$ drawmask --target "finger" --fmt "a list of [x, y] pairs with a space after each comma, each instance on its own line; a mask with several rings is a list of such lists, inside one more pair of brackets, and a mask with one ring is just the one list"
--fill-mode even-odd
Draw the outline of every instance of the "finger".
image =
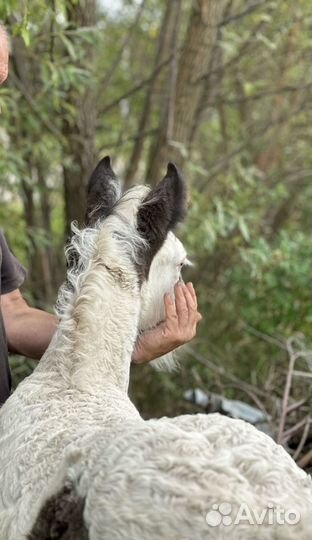
[[185, 297], [184, 291], [185, 285], [178, 283], [175, 287], [175, 294], [176, 310], [177, 314], [180, 324], [184, 325], [187, 324], [189, 316], [189, 311], [187, 301]]
[[195, 301], [191, 291], [188, 285], [190, 284], [183, 286], [183, 290], [186, 301], [190, 314], [195, 311], [196, 313], [197, 309], [197, 302]]
[[[188, 327], [191, 331], [192, 338], [196, 336], [197, 325], [202, 318], [201, 314], [198, 311], [197, 305], [197, 301], [195, 291], [191, 283], [190, 283], [185, 286], [184, 292], [188, 306], [189, 314]], [[193, 298], [195, 294], [195, 299]], [[191, 293], [194, 292], [194, 294]]]
[[194, 288], [193, 283], [189, 282], [186, 286], [191, 294], [195, 305], [197, 310], [198, 305], [197, 300], [197, 296]]
[[165, 318], [168, 319], [173, 319], [177, 317], [177, 314], [175, 301], [171, 296], [171, 295], [167, 293], [167, 294], [164, 295], [165, 315]]
[[196, 335], [197, 330], [197, 326], [200, 322], [202, 319], [202, 315], [197, 311], [194, 318], [193, 322], [193, 326], [194, 336]]
[[189, 323], [189, 327], [190, 331], [189, 338], [190, 341], [196, 337], [197, 333], [197, 328], [198, 324], [202, 319], [202, 318], [201, 314], [197, 311], [190, 317]]

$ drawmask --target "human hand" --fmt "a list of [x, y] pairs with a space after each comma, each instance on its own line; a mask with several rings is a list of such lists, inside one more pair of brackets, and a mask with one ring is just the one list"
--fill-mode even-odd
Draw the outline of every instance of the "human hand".
[[202, 318], [197, 309], [197, 297], [192, 283], [185, 284], [181, 283], [177, 283], [174, 289], [174, 299], [167, 293], [164, 298], [165, 310], [165, 320], [154, 328], [143, 333], [139, 338], [135, 347], [132, 359], [133, 363], [138, 364], [149, 362], [172, 351], [178, 347], [192, 340], [196, 335], [197, 324]]

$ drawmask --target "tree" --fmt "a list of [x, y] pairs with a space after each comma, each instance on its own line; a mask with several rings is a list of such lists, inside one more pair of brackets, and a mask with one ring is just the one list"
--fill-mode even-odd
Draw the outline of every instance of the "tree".
[[[88, 84], [77, 88], [75, 80], [68, 90], [65, 98], [67, 107], [75, 112], [63, 120], [62, 130], [67, 147], [66, 154], [72, 156], [70, 160], [64, 160], [63, 168], [64, 182], [65, 222], [65, 235], [70, 234], [70, 225], [72, 221], [76, 220], [83, 225], [85, 212], [86, 185], [94, 166], [96, 152], [95, 147], [95, 127], [97, 115], [96, 100], [96, 92], [93, 86], [92, 71], [94, 70], [95, 50], [94, 43], [84, 43], [84, 49], [80, 53], [78, 63], [79, 68], [88, 68], [91, 78]], [[87, 28], [94, 28], [96, 21], [96, 0], [86, 0], [79, 3], [73, 0], [66, 2], [66, 9], [68, 30], [74, 32], [72, 40], [76, 39], [75, 31]]]
[[[162, 22], [157, 45], [153, 70], [150, 80], [145, 93], [144, 103], [138, 125], [137, 134], [130, 158], [125, 178], [125, 187], [129, 187], [133, 183], [142, 155], [144, 147], [144, 134], [149, 123], [152, 106], [159, 89], [163, 86], [165, 90], [161, 92], [161, 98], [162, 110], [172, 106], [171, 102], [174, 97], [174, 87], [176, 83], [177, 44], [180, 16], [181, 18], [181, 0], [174, 0], [167, 3]], [[171, 94], [166, 90], [169, 84], [169, 68], [173, 77], [171, 89]]]
[[203, 77], [207, 72], [216, 38], [218, 26], [222, 18], [225, 2], [213, 0], [201, 0], [193, 4], [185, 40], [179, 62], [174, 95], [174, 99], [170, 100], [162, 117], [156, 142], [151, 148], [146, 177], [150, 183], [157, 182], [161, 173], [162, 164], [171, 158], [180, 166], [182, 165], [189, 146], [194, 120], [203, 91], [205, 82]]

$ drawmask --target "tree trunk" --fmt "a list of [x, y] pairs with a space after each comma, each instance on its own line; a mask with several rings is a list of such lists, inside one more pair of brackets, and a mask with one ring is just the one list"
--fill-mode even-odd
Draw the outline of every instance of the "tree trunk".
[[46, 301], [50, 304], [54, 303], [57, 291], [60, 284], [63, 279], [63, 268], [56, 260], [56, 255], [53, 242], [51, 220], [51, 209], [49, 192], [44, 171], [41, 163], [38, 163], [37, 172], [40, 203], [41, 225], [46, 237], [47, 243], [41, 250], [41, 256], [42, 274], [44, 282]]
[[225, 0], [198, 0], [194, 5], [191, 12], [184, 47], [179, 62], [177, 79], [174, 117], [172, 121], [172, 139], [168, 139], [168, 113], [162, 120], [159, 130], [159, 134], [155, 144], [151, 149], [147, 174], [148, 181], [154, 183], [158, 181], [167, 161], [173, 160], [178, 166], [182, 165], [187, 153], [195, 116], [201, 99], [207, 71], [217, 35], [218, 25], [221, 19], [225, 5]]
[[[21, 181], [21, 190], [26, 228], [29, 245], [27, 254], [28, 258], [29, 283], [32, 296], [37, 306], [42, 308], [55, 301], [55, 295], [58, 284], [52, 285], [53, 265], [51, 224], [50, 219], [50, 202], [49, 193], [46, 187], [45, 176], [48, 169], [45, 163], [38, 158], [33, 157], [30, 144], [29, 150], [25, 154], [25, 161], [27, 165], [26, 177], [34, 179], [31, 183], [22, 176]], [[38, 67], [29, 56], [29, 52], [21, 38], [14, 38], [13, 43], [12, 60], [14, 77], [13, 82], [35, 102], [39, 78]], [[25, 140], [29, 140], [29, 134], [22, 121], [18, 129], [12, 136], [12, 143], [16, 148], [20, 148]], [[46, 239], [45, 246], [40, 239], [43, 231]], [[40, 209], [37, 203], [38, 187]]]
[[[67, 102], [76, 112], [75, 118], [71, 121], [64, 120], [63, 125], [63, 134], [67, 141], [66, 155], [71, 157], [70, 163], [66, 160], [63, 166], [65, 213], [65, 233], [66, 239], [70, 232], [70, 225], [73, 220], [77, 220], [81, 225], [84, 220], [87, 182], [94, 166], [95, 158], [95, 147], [96, 103], [95, 95], [92, 84], [80, 91], [75, 88], [71, 88], [67, 96]], [[96, 22], [96, 0], [86, 0], [79, 2], [72, 0], [67, 5], [67, 15], [69, 24], [72, 29], [89, 26], [94, 26]], [[92, 69], [94, 62], [94, 44], [85, 44], [85, 60], [80, 67]]]
[[[189, 145], [191, 145], [196, 136], [197, 130], [201, 122], [204, 118], [207, 120], [209, 104], [214, 98], [217, 98], [221, 85], [223, 74], [223, 72], [221, 68], [223, 64], [223, 51], [220, 45], [220, 40], [222, 36], [222, 28], [217, 28], [213, 46], [211, 52], [207, 72], [202, 85], [200, 98], [199, 98], [197, 107], [194, 115], [192, 127], [189, 136]], [[229, 14], [232, 6], [232, 0], [228, 0], [221, 14], [220, 19], [226, 18]], [[222, 112], [219, 108], [219, 115], [222, 116]], [[210, 112], [212, 112], [212, 108], [210, 108]]]
[[26, 226], [26, 232], [29, 242], [29, 246], [27, 251], [28, 261], [28, 279], [32, 296], [36, 306], [41, 308], [44, 307], [47, 301], [45, 286], [45, 282], [42, 270], [42, 250], [40, 249], [36, 240], [37, 228], [37, 215], [34, 202], [34, 195], [33, 188], [26, 181], [22, 179], [21, 184], [23, 195], [23, 200], [24, 214]]
[[178, 25], [177, 23], [180, 19], [181, 5], [181, 0], [168, 0], [162, 23], [154, 64], [154, 74], [147, 89], [140, 119], [138, 125], [137, 133], [138, 135], [135, 141], [125, 178], [125, 188], [130, 187], [134, 182], [135, 177], [144, 148], [144, 134], [148, 125], [153, 102], [153, 96], [158, 93], [158, 90], [162, 90], [162, 97], [165, 104], [168, 100], [168, 95], [163, 95], [163, 86], [168, 87], [168, 67], [161, 70], [156, 69], [173, 56], [173, 50], [177, 41], [178, 31]]

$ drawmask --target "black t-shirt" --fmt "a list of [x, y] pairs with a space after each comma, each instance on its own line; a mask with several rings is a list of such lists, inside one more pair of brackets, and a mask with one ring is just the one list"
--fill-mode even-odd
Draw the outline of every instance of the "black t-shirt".
[[[2, 295], [11, 292], [19, 287], [24, 281], [26, 273], [25, 269], [21, 266], [9, 249], [4, 236], [0, 230], [0, 294]], [[11, 379], [8, 361], [8, 350], [7, 343], [1, 310], [0, 308], [0, 407], [6, 400], [9, 397], [11, 389]]]

